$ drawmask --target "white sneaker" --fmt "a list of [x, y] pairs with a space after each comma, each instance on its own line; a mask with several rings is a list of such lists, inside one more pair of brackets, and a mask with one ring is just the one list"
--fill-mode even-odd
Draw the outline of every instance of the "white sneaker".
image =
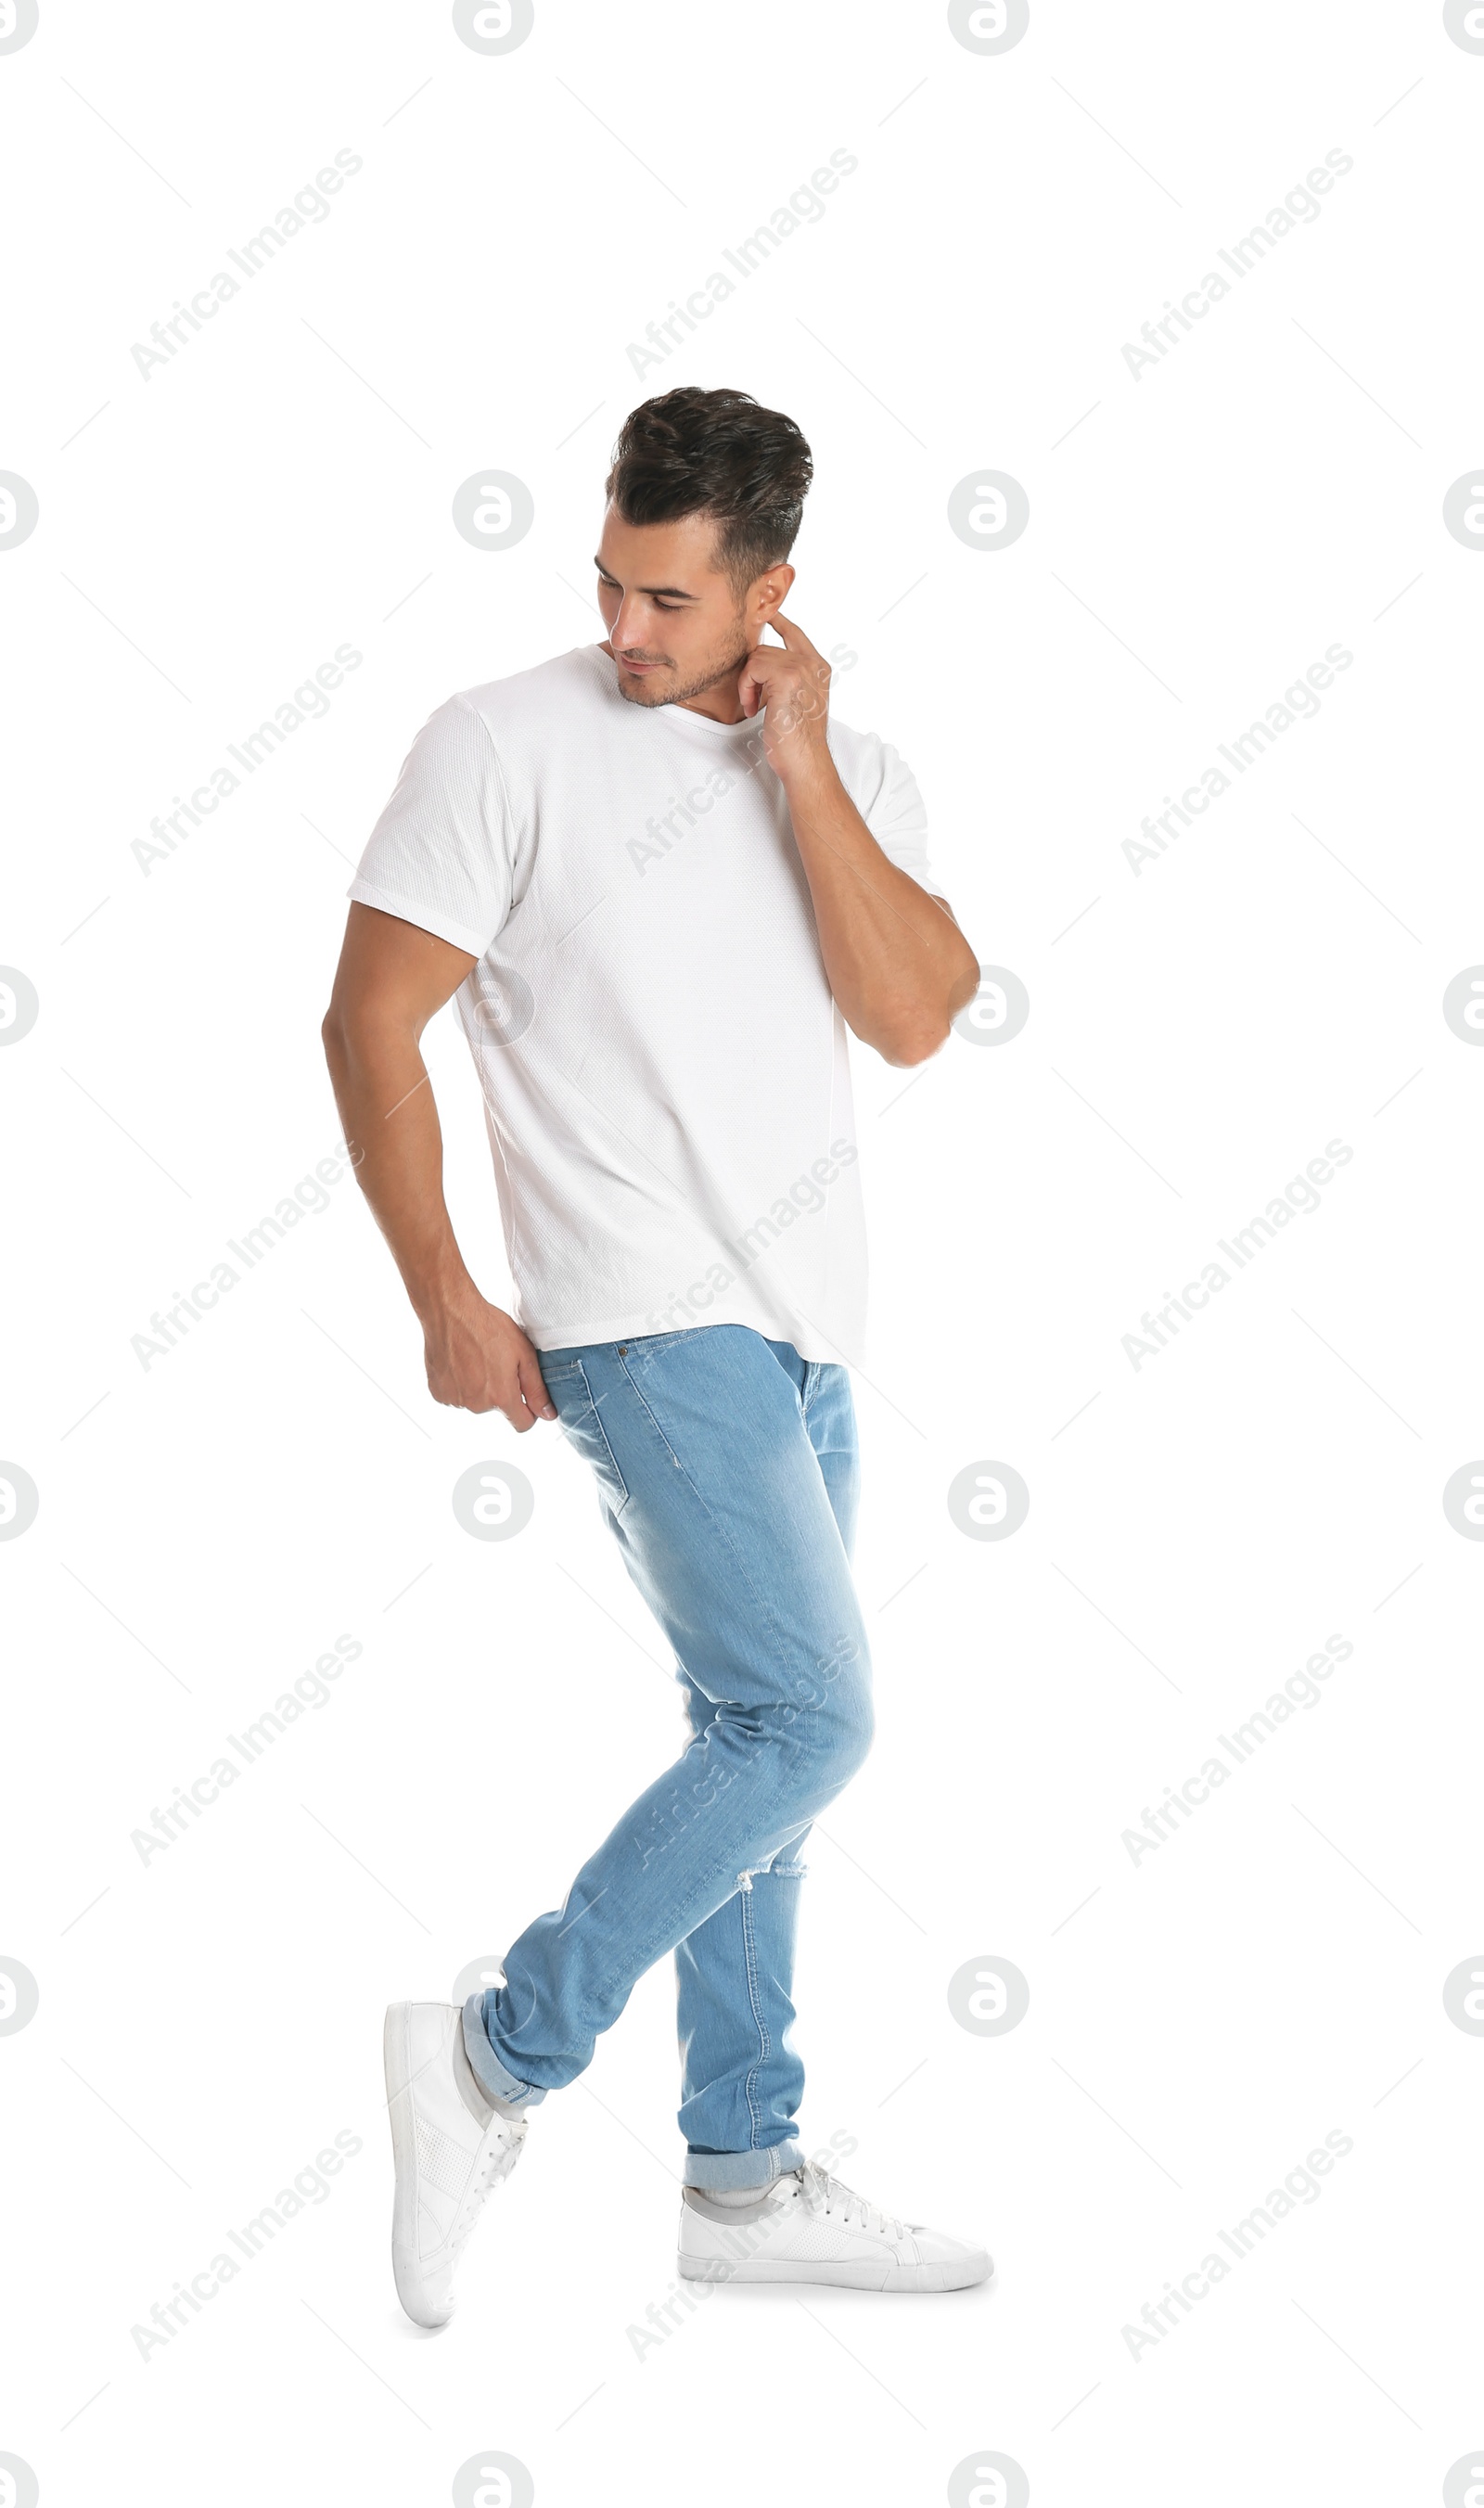
[[751, 2207], [719, 2205], [691, 2187], [684, 2192], [678, 2266], [682, 2278], [735, 2283], [811, 2283], [892, 2292], [944, 2292], [980, 2284], [992, 2273], [992, 2261], [983, 2248], [967, 2246], [934, 2230], [888, 2215], [812, 2162], [779, 2179]]
[[410, 2319], [427, 2329], [445, 2325], [455, 2309], [451, 2284], [460, 2254], [490, 2188], [509, 2175], [522, 2150], [529, 2123], [493, 2108], [474, 2078], [464, 2046], [461, 2006], [406, 2003], [388, 2007], [384, 2034], [385, 2071], [395, 2165], [392, 2264], [398, 2299]]

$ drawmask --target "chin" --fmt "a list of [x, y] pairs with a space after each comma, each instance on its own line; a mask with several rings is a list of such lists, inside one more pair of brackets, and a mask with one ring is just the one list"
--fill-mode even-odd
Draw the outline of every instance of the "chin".
[[617, 681], [619, 692], [624, 701], [646, 708], [659, 707], [668, 701], [667, 692], [654, 684], [653, 678], [648, 674], [642, 681], [626, 683], [620, 674]]

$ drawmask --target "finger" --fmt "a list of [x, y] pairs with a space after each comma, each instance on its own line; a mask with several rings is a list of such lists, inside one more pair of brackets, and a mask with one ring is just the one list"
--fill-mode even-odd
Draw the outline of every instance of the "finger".
[[768, 623], [774, 627], [783, 640], [785, 646], [791, 651], [819, 658], [818, 652], [802, 630], [780, 610], [773, 613]]

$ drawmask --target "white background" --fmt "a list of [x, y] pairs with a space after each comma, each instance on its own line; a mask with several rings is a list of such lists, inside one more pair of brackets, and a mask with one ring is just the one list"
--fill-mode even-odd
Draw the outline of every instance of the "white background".
[[[1443, 1978], [1479, 1952], [1477, 1546], [1444, 1519], [1443, 1484], [1480, 1451], [1478, 1053], [1443, 1021], [1444, 984], [1482, 957], [1475, 715], [1481, 559], [1443, 528], [1443, 495], [1480, 454], [1477, 287], [1484, 65], [1429, 6], [1034, 7], [1023, 41], [987, 57], [954, 40], [943, 10], [539, 5], [527, 42], [484, 57], [435, 6], [48, 7], [0, 65], [10, 369], [0, 463], [35, 488], [40, 524], [0, 561], [11, 855], [1, 956], [37, 987], [37, 1023], [3, 1054], [11, 1270], [1, 1449], [40, 1489], [37, 1522], [0, 1554], [15, 1642], [6, 1720], [4, 1952], [39, 1980], [36, 2018], [0, 2042], [7, 2126], [4, 2426], [44, 2500], [445, 2502], [458, 2467], [494, 2448], [529, 2468], [541, 2508], [630, 2498], [944, 2500], [965, 2460], [1012, 2456], [1036, 2503], [1442, 2498], [1447, 2470], [1479, 2445], [1480, 2042], [1444, 2011]], [[628, 2332], [671, 2293], [680, 2145], [669, 1964], [648, 1976], [580, 2085], [539, 2110], [523, 2167], [468, 2251], [458, 2321], [430, 2342], [400, 2319], [386, 2260], [391, 2169], [378, 2067], [384, 2003], [437, 1996], [540, 1909], [682, 1738], [661, 1646], [555, 1430], [519, 1443], [538, 1505], [519, 1540], [473, 1542], [450, 1511], [457, 1474], [518, 1448], [504, 1422], [435, 1410], [390, 1260], [348, 1180], [171, 1351], [143, 1368], [130, 1341], [331, 1150], [339, 1130], [317, 1043], [352, 864], [417, 726], [446, 694], [601, 635], [589, 591], [607, 452], [628, 407], [678, 381], [741, 386], [801, 422], [818, 461], [791, 608], [820, 646], [850, 645], [835, 709], [900, 744], [928, 797], [937, 868], [978, 951], [1029, 988], [1024, 1032], [989, 1051], [959, 1037], [918, 1077], [854, 1057], [875, 1264], [859, 1568], [881, 1701], [875, 1754], [813, 1840], [800, 1989], [808, 2147], [853, 2137], [846, 2176], [909, 2216], [988, 2238], [997, 2283], [957, 2300], [723, 2292], [641, 2355]], [[332, 1696], [147, 1867], [130, 1837], [345, 1631], [364, 1648]], [[344, 642], [362, 667], [198, 833], [145, 874], [130, 846]], [[330, 209], [147, 381], [130, 353], [343, 148], [364, 161]], [[1336, 642], [1354, 664], [1179, 843], [1134, 872], [1123, 844]], [[859, 167], [686, 347], [638, 375], [626, 350], [839, 148]], [[364, 2149], [256, 2263], [145, 2360], [130, 2333], [344, 2129]], [[1354, 1655], [1165, 1845], [1133, 1862], [1122, 1836], [1335, 1632]], [[1189, 336], [1134, 380], [1120, 351], [1334, 149], [1354, 167]], [[1353, 1159], [1177, 1338], [1134, 1369], [1122, 1341], [1335, 1138]], [[507, 1294], [474, 1081], [450, 1014], [429, 1038], [460, 1236], [488, 1293]], [[1136, 2357], [1123, 2333], [1332, 2131], [1354, 2148], [1243, 2264]], [[450, 500], [481, 462], [530, 485], [535, 527], [506, 553], [457, 536]], [[1009, 1541], [965, 1539], [945, 1504], [954, 1474], [993, 1458], [1024, 1476], [1031, 1512]], [[1022, 483], [1031, 522], [1013, 548], [965, 546], [946, 506], [976, 464]], [[946, 1981], [987, 1955], [1025, 1972], [1029, 2014], [1001, 2038], [958, 2025]]]

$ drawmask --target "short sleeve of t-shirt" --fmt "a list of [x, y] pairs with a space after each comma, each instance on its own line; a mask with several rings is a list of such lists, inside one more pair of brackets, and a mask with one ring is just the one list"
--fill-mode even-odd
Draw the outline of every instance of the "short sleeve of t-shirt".
[[515, 843], [499, 760], [488, 726], [474, 708], [457, 695], [438, 708], [415, 738], [392, 793], [367, 842], [348, 897], [426, 930], [477, 957], [482, 957], [510, 911]]
[[893, 746], [872, 739], [864, 769], [868, 789], [864, 796], [856, 794], [857, 805], [871, 832], [890, 861], [927, 892], [940, 898], [944, 893], [928, 859], [926, 812], [915, 778]]

